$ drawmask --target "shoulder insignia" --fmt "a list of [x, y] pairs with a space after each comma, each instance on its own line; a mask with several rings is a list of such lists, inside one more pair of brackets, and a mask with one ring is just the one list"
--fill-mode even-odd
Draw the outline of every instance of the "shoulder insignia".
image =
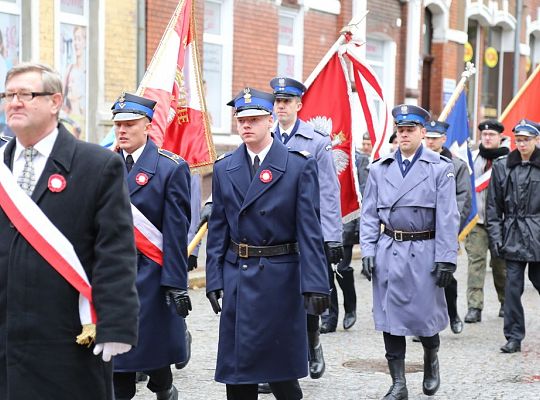
[[158, 153], [161, 155], [170, 159], [176, 163], [178, 164], [180, 162], [181, 158], [181, 157], [174, 153], [164, 149], [160, 148], [158, 148]]
[[311, 153], [305, 150], [299, 150], [289, 149], [290, 152], [299, 154], [306, 158], [308, 158], [312, 157]]
[[450, 178], [454, 178], [455, 176], [453, 172], [449, 172], [448, 174], [447, 172], [447, 177]]
[[226, 152], [228, 153], [224, 153], [219, 156], [215, 161], [216, 162], [220, 161], [226, 158], [232, 154], [232, 152]]
[[329, 136], [328, 133], [315, 129], [314, 130], [314, 131], [322, 136], [326, 137]]

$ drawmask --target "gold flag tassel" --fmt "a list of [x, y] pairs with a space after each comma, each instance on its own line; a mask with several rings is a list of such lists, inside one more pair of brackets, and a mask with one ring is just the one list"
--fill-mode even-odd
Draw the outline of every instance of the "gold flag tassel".
[[92, 323], [88, 324], [84, 324], [82, 327], [82, 333], [78, 335], [76, 339], [77, 344], [82, 345], [89, 347], [94, 343], [96, 335], [96, 325]]

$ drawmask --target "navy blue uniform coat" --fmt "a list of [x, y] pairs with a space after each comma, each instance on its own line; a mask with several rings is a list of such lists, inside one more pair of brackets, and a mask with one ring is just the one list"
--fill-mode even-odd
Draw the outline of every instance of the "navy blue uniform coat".
[[[115, 371], [122, 372], [151, 370], [184, 361], [186, 357], [185, 338], [185, 323], [183, 318], [177, 315], [172, 304], [169, 308], [165, 302], [165, 295], [162, 286], [169, 286], [187, 290], [187, 237], [190, 221], [190, 171], [186, 162], [175, 155], [176, 160], [171, 159], [173, 153], [161, 150], [149, 139], [141, 155], [126, 178], [132, 203], [138, 210], [142, 212], [163, 235], [163, 267], [159, 265], [142, 254], [138, 254], [137, 288], [141, 305], [139, 317], [139, 344], [128, 353], [115, 357]], [[148, 176], [148, 182], [144, 185], [137, 184], [136, 177], [142, 173]]]
[[[0, 209], [0, 400], [51, 400], [64, 399], [113, 400], [112, 363], [103, 363], [101, 355], [94, 356], [91, 348], [75, 344], [75, 338], [81, 331], [78, 307], [79, 293], [35, 251], [10, 223], [5, 214]], [[98, 315], [96, 343], [119, 342], [135, 345], [137, 341], [137, 327], [138, 301], [135, 289], [136, 259], [132, 220], [126, 184], [122, 178], [123, 162], [118, 155], [99, 146], [77, 140], [59, 123], [57, 139], [32, 195], [33, 200], [57, 228], [70, 240], [92, 284], [93, 300]], [[53, 174], [61, 174], [66, 180], [66, 188], [57, 194], [48, 190], [48, 179]], [[11, 167], [15, 143], [14, 139], [6, 145], [3, 162]]]
[[[249, 384], [297, 379], [307, 375], [307, 360], [306, 313], [302, 294], [308, 292], [329, 294], [327, 270], [319, 214], [319, 193], [316, 160], [287, 149], [280, 141], [275, 140], [252, 181], [249, 164], [245, 144], [215, 164], [213, 179], [213, 210], [209, 223], [206, 266], [207, 292], [223, 289], [223, 296], [217, 364], [215, 376], [217, 381], [229, 384]], [[252, 245], [265, 246], [295, 242], [299, 243], [300, 253], [270, 257], [239, 258], [229, 247], [230, 239]], [[272, 173], [271, 182], [263, 183], [258, 175], [266, 169]]]

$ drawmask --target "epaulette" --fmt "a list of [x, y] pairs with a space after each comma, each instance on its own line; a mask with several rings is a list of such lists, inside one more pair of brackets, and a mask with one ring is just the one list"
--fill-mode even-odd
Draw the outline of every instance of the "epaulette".
[[314, 130], [314, 131], [322, 136], [326, 137], [329, 136], [328, 133], [315, 129]]
[[226, 152], [228, 153], [224, 153], [219, 156], [215, 161], [216, 162], [220, 161], [226, 158], [231, 155], [232, 155], [232, 152]]
[[447, 163], [451, 163], [452, 162], [451, 159], [450, 159], [447, 157], [441, 154], [440, 155], [440, 159], [447, 162]]
[[306, 158], [308, 158], [312, 157], [312, 154], [309, 152], [305, 150], [299, 150], [289, 149], [290, 152], [296, 153], [301, 155]]
[[160, 148], [158, 148], [158, 153], [161, 155], [170, 159], [176, 163], [179, 164], [181, 157], [174, 153], [164, 149]]

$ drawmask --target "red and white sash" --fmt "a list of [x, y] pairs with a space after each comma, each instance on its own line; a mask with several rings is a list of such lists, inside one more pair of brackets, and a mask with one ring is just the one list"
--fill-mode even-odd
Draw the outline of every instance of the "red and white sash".
[[161, 266], [163, 265], [163, 234], [143, 215], [141, 211], [136, 208], [132, 203], [131, 205], [132, 212], [133, 213], [135, 240], [137, 249], [143, 254]]
[[490, 168], [489, 170], [485, 172], [480, 176], [476, 178], [475, 179], [475, 188], [476, 192], [481, 192], [486, 189], [489, 185], [492, 169]]
[[3, 161], [3, 155], [5, 147], [0, 149], [0, 205], [13, 225], [35, 250], [63, 277], [79, 292], [79, 316], [82, 325], [95, 324], [97, 319], [92, 300], [92, 288], [85, 271], [71, 243], [49, 219], [31, 198], [19, 187], [13, 174]]

